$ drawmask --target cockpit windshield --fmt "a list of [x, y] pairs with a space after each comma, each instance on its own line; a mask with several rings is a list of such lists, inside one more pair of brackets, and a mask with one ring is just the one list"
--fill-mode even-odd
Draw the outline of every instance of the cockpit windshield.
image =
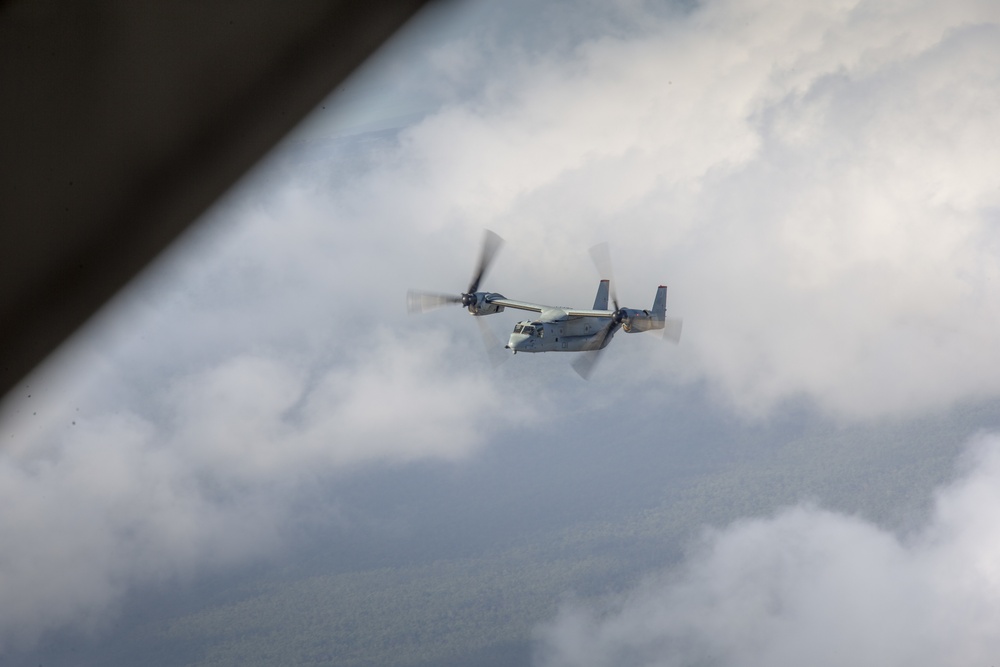
[[530, 325], [521, 324], [517, 324], [514, 329], [514, 334], [523, 334], [529, 336], [538, 336], [539, 334], [535, 327]]

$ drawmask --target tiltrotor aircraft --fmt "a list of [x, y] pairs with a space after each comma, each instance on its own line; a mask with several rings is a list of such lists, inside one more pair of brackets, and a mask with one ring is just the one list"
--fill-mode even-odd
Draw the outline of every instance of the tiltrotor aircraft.
[[[412, 290], [408, 291], [408, 310], [412, 313], [420, 313], [447, 305], [461, 304], [474, 316], [492, 315], [510, 308], [537, 313], [536, 319], [517, 322], [504, 349], [516, 352], [584, 352], [572, 365], [583, 378], [588, 377], [601, 353], [619, 329], [629, 333], [663, 330], [665, 338], [676, 343], [680, 340], [682, 320], [666, 316], [667, 286], [658, 286], [652, 307], [648, 310], [619, 307], [617, 296], [610, 283], [611, 275], [610, 259], [606, 243], [596, 246], [589, 251], [602, 276], [592, 310], [551, 306], [510, 299], [498, 293], [479, 291], [480, 284], [503, 240], [492, 231], [486, 230], [480, 259], [467, 290], [459, 295]], [[507, 356], [500, 348], [500, 343], [482, 320], [477, 319], [488, 350], [496, 363]], [[614, 309], [608, 309], [609, 297]]]

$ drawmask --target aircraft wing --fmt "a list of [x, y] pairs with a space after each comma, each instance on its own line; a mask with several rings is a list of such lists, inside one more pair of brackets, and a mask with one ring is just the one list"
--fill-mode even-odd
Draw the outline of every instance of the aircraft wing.
[[557, 314], [561, 316], [576, 317], [586, 317], [609, 318], [613, 316], [614, 311], [606, 310], [597, 310], [575, 309], [564, 307], [557, 307], [504, 298], [494, 298], [487, 300], [491, 304], [516, 309], [540, 313]]
[[539, 313], [550, 309], [552, 307], [533, 303], [504, 298], [496, 298], [494, 299], [488, 298], [488, 303], [502, 306], [508, 308], [530, 311]]
[[586, 317], [609, 318], [614, 315], [615, 311], [607, 310], [595, 310], [573, 309], [564, 309], [567, 315], [571, 317]]

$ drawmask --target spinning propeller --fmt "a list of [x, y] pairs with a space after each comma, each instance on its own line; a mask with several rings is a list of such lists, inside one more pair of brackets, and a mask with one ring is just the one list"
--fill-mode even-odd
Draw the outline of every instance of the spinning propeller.
[[[480, 284], [504, 240], [489, 229], [485, 230], [480, 257], [467, 290], [460, 295], [414, 290], [409, 290], [407, 294], [408, 311], [412, 314], [422, 313], [448, 305], [459, 304], [467, 308], [475, 305], [479, 298], [477, 294]], [[476, 317], [475, 320], [479, 326], [481, 336], [492, 364], [497, 367], [510, 357], [504, 350], [503, 345], [486, 323], [482, 317]]]
[[479, 286], [497, 252], [503, 243], [503, 239], [490, 230], [485, 230], [484, 238], [480, 258], [468, 288], [465, 292], [459, 295], [413, 290], [409, 290], [407, 295], [408, 311], [412, 313], [422, 313], [452, 304], [460, 304], [468, 308], [476, 303]]
[[[599, 334], [597, 348], [583, 353], [572, 363], [574, 369], [583, 379], [588, 379], [601, 356], [606, 344], [607, 339], [630, 317], [628, 309], [620, 307], [615, 287], [615, 283], [608, 244], [605, 242], [592, 247], [590, 251], [592, 259], [602, 278], [609, 281], [610, 299], [613, 305], [613, 313], [610, 321]], [[682, 320], [676, 318], [666, 317], [664, 323], [664, 338], [675, 343], [679, 343], [682, 325]]]
[[627, 317], [627, 312], [619, 307], [608, 244], [602, 243], [591, 248], [590, 253], [593, 261], [602, 279], [607, 279], [609, 283], [610, 297], [615, 310], [611, 320], [600, 333], [598, 339], [600, 345], [597, 349], [582, 353], [572, 364], [575, 371], [584, 379], [588, 379], [601, 355], [608, 337]]

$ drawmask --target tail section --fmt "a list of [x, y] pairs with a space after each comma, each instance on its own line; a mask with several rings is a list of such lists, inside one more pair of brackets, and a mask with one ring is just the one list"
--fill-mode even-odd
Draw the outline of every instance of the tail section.
[[662, 285], [658, 287], [651, 310], [649, 312], [652, 319], [660, 323], [656, 328], [663, 328], [663, 323], [665, 319], [667, 292], [667, 286]]
[[595, 310], [608, 310], [609, 294], [609, 281], [605, 279], [600, 281], [593, 308]]
[[621, 309], [627, 314], [622, 324], [622, 329], [627, 333], [638, 333], [656, 330], [663, 330], [663, 337], [674, 342], [679, 342], [682, 324], [682, 319], [666, 317], [666, 307], [667, 287], [662, 285], [658, 287], [652, 308], [648, 310]]
[[663, 338], [677, 344], [680, 340], [683, 322], [680, 318], [667, 318], [665, 313], [666, 307], [667, 287], [661, 285], [658, 288], [650, 315], [654, 322], [653, 329], [664, 329]]

